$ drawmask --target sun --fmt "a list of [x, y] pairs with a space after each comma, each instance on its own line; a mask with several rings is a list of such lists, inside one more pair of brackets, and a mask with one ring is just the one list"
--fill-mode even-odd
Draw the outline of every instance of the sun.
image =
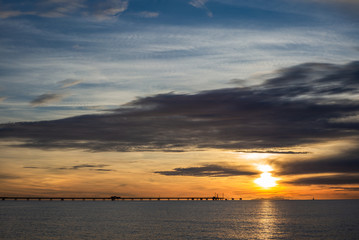
[[258, 179], [254, 180], [255, 183], [263, 188], [269, 188], [273, 187], [277, 185], [276, 180], [277, 182], [278, 178], [273, 177], [270, 172], [270, 171], [274, 170], [268, 165], [258, 165], [258, 169], [263, 172]]
[[262, 176], [254, 181], [254, 182], [260, 186], [264, 188], [270, 188], [276, 186], [277, 184], [276, 182], [277, 178], [271, 176], [271, 173], [266, 172], [259, 175]]

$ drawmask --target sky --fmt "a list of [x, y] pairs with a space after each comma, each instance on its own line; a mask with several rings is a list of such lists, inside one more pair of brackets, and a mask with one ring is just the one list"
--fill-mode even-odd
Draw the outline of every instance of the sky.
[[230, 198], [257, 199], [359, 199], [359, 2], [355, 0], [145, 0], [0, 0], [0, 196], [39, 196], [106, 197], [114, 195], [132, 197], [160, 197], [213, 196], [216, 192]]

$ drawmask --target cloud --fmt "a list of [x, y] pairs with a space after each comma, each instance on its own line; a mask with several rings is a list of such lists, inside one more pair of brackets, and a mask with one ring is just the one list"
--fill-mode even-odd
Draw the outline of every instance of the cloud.
[[359, 5], [358, 1], [356, 0], [306, 0], [309, 1], [316, 2], [331, 3], [347, 4], [351, 5], [351, 4], [355, 5]]
[[266, 150], [260, 150], [262, 151], [256, 150], [248, 150], [246, 151], [239, 151], [237, 152], [246, 153], [260, 153], [277, 154], [307, 154], [310, 152], [305, 152], [289, 151], [282, 151]]
[[327, 4], [335, 4], [337, 6], [342, 6], [348, 8], [353, 8], [359, 9], [359, 2], [356, 0], [308, 0], [306, 1], [317, 2]]
[[2, 103], [6, 98], [7, 97], [0, 97], [0, 103]]
[[[42, 167], [30, 166], [25, 166], [22, 168], [29, 169], [44, 169]], [[47, 168], [46, 167], [46, 169], [47, 169]]]
[[80, 84], [82, 81], [83, 80], [71, 79], [67, 79], [60, 81], [57, 83], [61, 85], [61, 88], [66, 88]]
[[241, 169], [241, 167], [235, 166], [225, 166], [213, 164], [210, 164], [199, 167], [177, 168], [171, 171], [160, 171], [154, 172], [162, 175], [171, 176], [184, 176], [207, 177], [225, 177], [234, 176], [253, 175], [257, 175], [258, 173], [259, 172], [248, 170], [245, 169], [249, 167], [244, 167], [244, 169]]
[[317, 94], [317, 101], [321, 97], [324, 101], [318, 101], [318, 103], [323, 103], [328, 100], [328, 97], [340, 94], [359, 94], [359, 84], [357, 80], [358, 74], [359, 62], [353, 62], [344, 66], [320, 63], [307, 63], [284, 69], [280, 71], [279, 70], [280, 76], [275, 78], [269, 79], [264, 86], [271, 90], [271, 95], [280, 95], [284, 97], [304, 97], [308, 96], [314, 98]]
[[50, 18], [64, 17], [76, 12], [87, 7], [84, 4], [86, 0], [39, 0], [35, 1], [23, 2], [19, 3], [15, 2], [2, 3], [2, 10], [0, 10], [0, 18], [7, 18], [19, 16], [29, 15], [33, 15]]
[[194, 7], [202, 9], [206, 11], [208, 17], [213, 17], [213, 13], [209, 10], [205, 4], [209, 1], [207, 0], [192, 0], [188, 3]]
[[[275, 148], [285, 148], [302, 144], [315, 143], [335, 138], [354, 137], [358, 136], [359, 122], [337, 122], [332, 120], [349, 116], [358, 115], [359, 105], [357, 98], [359, 91], [358, 75], [359, 69], [359, 61], [342, 65], [308, 63], [295, 66], [278, 71], [278, 76], [267, 80], [262, 85], [240, 88], [231, 88], [205, 91], [194, 94], [181, 94], [169, 93], [140, 98], [106, 114], [86, 115], [52, 121], [45, 121], [26, 123], [4, 124], [0, 125], [0, 138], [17, 138], [24, 141], [23, 147], [54, 148], [80, 148], [95, 151], [181, 151], [209, 149], [224, 149], [238, 151], [258, 150], [271, 151]], [[57, 95], [40, 95], [32, 104], [44, 104], [52, 100], [58, 99]]]
[[2, 4], [2, 10], [0, 10], [0, 18], [6, 18], [29, 15], [33, 15], [48, 18], [57, 18], [69, 16], [74, 15], [78, 15], [93, 16], [100, 20], [107, 19], [118, 15], [127, 9], [128, 4], [128, 0], [108, 0], [100, 1], [72, 0], [39, 0], [33, 1], [20, 3], [12, 2], [6, 4]]
[[76, 170], [87, 169], [97, 171], [114, 171], [111, 169], [107, 169], [103, 167], [107, 167], [110, 165], [102, 164], [82, 164], [80, 165], [76, 165], [69, 167], [61, 167], [56, 169], [61, 170]]
[[57, 102], [63, 99], [64, 95], [60, 94], [50, 93], [46, 93], [48, 94], [43, 94], [37, 97], [30, 102], [31, 105], [36, 106], [40, 106], [55, 102]]
[[128, 1], [120, 0], [107, 0], [103, 1], [100, 1], [96, 4], [94, 6], [92, 10], [92, 14], [97, 18], [101, 20], [103, 19], [107, 19], [112, 17], [117, 16], [126, 10], [128, 6]]
[[311, 2], [323, 4], [325, 6], [331, 6], [337, 11], [342, 11], [346, 16], [350, 16], [356, 18], [358, 18], [359, 16], [359, 1], [355, 0], [306, 0], [307, 2]]
[[81, 165], [76, 165], [68, 167], [56, 167], [58, 168], [46, 167], [29, 166], [25, 166], [22, 168], [31, 169], [44, 169], [49, 170], [53, 169], [58, 170], [77, 170], [86, 169], [96, 171], [115, 171], [112, 169], [108, 169], [104, 167], [108, 167], [111, 165], [101, 164], [79, 164]]
[[156, 18], [160, 15], [159, 14], [158, 12], [142, 11], [143, 12], [134, 13], [135, 16], [146, 18]]
[[232, 84], [237, 85], [241, 87], [245, 87], [247, 85], [247, 81], [243, 79], [239, 79], [235, 78], [236, 79], [231, 79], [228, 83], [228, 84]]
[[102, 172], [106, 172], [113, 171], [115, 170], [109, 169], [92, 169], [95, 171]]
[[191, 5], [197, 8], [201, 8], [205, 7], [205, 5], [208, 0], [192, 0], [188, 3]]
[[275, 162], [271, 163], [275, 165], [276, 172], [280, 175], [288, 175], [309, 174], [332, 173], [359, 173], [359, 149], [351, 149], [353, 150], [348, 150], [335, 155], [328, 156], [319, 158], [302, 161]]
[[359, 191], [359, 187], [330, 187], [330, 189], [333, 189], [335, 191]]
[[74, 13], [81, 9], [82, 9], [86, 8], [85, 1], [86, 0], [47, 0], [45, 1], [38, 1], [37, 7], [37, 11], [36, 15], [38, 15], [44, 17], [54, 18], [59, 17], [64, 17], [72, 13]]
[[16, 11], [8, 10], [9, 11], [0, 10], [0, 18], [2, 19], [11, 18], [9, 17], [14, 17], [22, 15], [24, 15], [24, 13], [20, 11]]
[[20, 177], [18, 176], [12, 175], [10, 174], [0, 173], [0, 179], [5, 180], [12, 179], [16, 179]]
[[[359, 148], [350, 148], [352, 149], [339, 150], [337, 153], [323, 156], [308, 156], [308, 159], [304, 160], [295, 160], [295, 159], [284, 161], [271, 160], [270, 163], [275, 170], [275, 175], [280, 176], [286, 175], [289, 176], [300, 176], [299, 178], [286, 182], [295, 185], [324, 185], [357, 184], [359, 177]], [[351, 141], [357, 142], [359, 138], [355, 138]], [[313, 176], [314, 174], [318, 176]]]
[[341, 174], [343, 175], [337, 175], [321, 176], [311, 177], [301, 178], [294, 180], [284, 182], [287, 183], [297, 185], [344, 185], [349, 184], [347, 185], [354, 184], [359, 184], [359, 175], [345, 175]]
[[103, 164], [99, 164], [95, 165], [91, 164], [83, 164], [79, 165], [75, 165], [70, 168], [67, 169], [79, 170], [77, 169], [88, 168], [101, 168], [109, 166], [110, 165]]

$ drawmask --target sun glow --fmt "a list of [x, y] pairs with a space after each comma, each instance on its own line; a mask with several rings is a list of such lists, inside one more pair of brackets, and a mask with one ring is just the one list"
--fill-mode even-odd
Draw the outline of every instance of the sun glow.
[[277, 178], [273, 177], [272, 176], [270, 172], [270, 171], [274, 170], [268, 165], [258, 165], [258, 169], [263, 172], [260, 176], [260, 178], [259, 178], [254, 181], [255, 183], [263, 188], [269, 188], [273, 187], [277, 185], [276, 181], [278, 180]]

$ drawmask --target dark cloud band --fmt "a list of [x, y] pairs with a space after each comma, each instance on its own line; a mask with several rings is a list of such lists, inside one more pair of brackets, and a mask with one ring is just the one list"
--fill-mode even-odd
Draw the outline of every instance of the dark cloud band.
[[310, 160], [302, 161], [278, 162], [273, 161], [272, 164], [276, 166], [277, 172], [280, 175], [288, 175], [309, 174], [332, 173], [359, 173], [359, 149], [352, 149], [334, 155], [316, 158], [311, 158]]
[[335, 176], [329, 175], [331, 176], [324, 176], [312, 177], [300, 178], [292, 181], [288, 181], [285, 183], [288, 183], [296, 185], [355, 185], [359, 184], [359, 175], [333, 175]]
[[[281, 70], [278, 77], [269, 79], [260, 85], [250, 87], [221, 89], [201, 92], [196, 94], [162, 94], [138, 99], [108, 114], [87, 115], [51, 121], [5, 124], [0, 125], [0, 138], [16, 138], [24, 141], [23, 147], [52, 148], [80, 148], [95, 151], [174, 151], [199, 150], [208, 148], [238, 150], [263, 149], [271, 152], [270, 148], [278, 148], [318, 142], [334, 138], [359, 136], [359, 122], [351, 121], [334, 121], [355, 116], [359, 113], [359, 103], [354, 99], [359, 92], [359, 62], [353, 62], [345, 65], [320, 64], [308, 63]], [[45, 96], [35, 102], [43, 103], [57, 96]]]
[[256, 175], [259, 173], [258, 172], [245, 169], [249, 167], [243, 168], [232, 166], [224, 166], [213, 164], [203, 166], [199, 167], [177, 168], [171, 171], [160, 171], [154, 172], [162, 175], [171, 176], [184, 176], [207, 177], [224, 177], [235, 176], [252, 175]]

